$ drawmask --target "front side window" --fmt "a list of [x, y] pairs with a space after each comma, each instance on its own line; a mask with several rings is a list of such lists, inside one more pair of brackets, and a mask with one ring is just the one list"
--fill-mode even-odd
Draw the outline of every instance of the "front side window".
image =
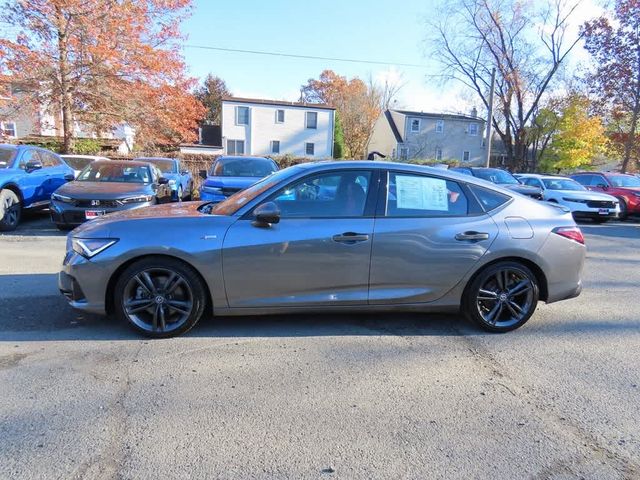
[[591, 184], [589, 185], [598, 187], [599, 186], [607, 186], [607, 182], [603, 176], [599, 175], [593, 175], [591, 179]]
[[435, 129], [436, 133], [443, 133], [444, 129], [444, 120], [437, 120], [436, 123], [436, 127]]
[[280, 141], [276, 140], [272, 140], [271, 143], [271, 153], [277, 154], [280, 153]]
[[269, 201], [275, 202], [281, 212], [281, 218], [316, 218], [339, 217], [358, 217], [364, 215], [365, 206], [370, 184], [371, 172], [363, 170], [361, 171], [342, 171], [316, 174], [297, 181], [285, 187], [272, 196]]
[[240, 106], [236, 106], [236, 124], [239, 125], [248, 125], [249, 123], [249, 107]]
[[41, 156], [43, 165], [43, 167], [54, 167], [60, 165], [60, 162], [56, 156], [50, 153], [46, 152], [41, 152]]
[[[528, 178], [521, 179], [525, 185], [542, 188], [541, 187], [541, 185], [538, 179], [528, 177]], [[547, 188], [549, 188], [548, 185]]]
[[279, 110], [276, 110], [276, 123], [284, 123], [285, 119], [285, 110], [281, 109], [277, 109]]
[[314, 155], [315, 147], [314, 143], [305, 143], [305, 151], [306, 155], [312, 156]]
[[227, 140], [227, 154], [236, 155], [242, 155], [245, 153], [244, 146], [244, 140]]
[[317, 112], [306, 112], [305, 118], [306, 124], [306, 128], [311, 129], [317, 129]]
[[12, 148], [0, 148], [0, 169], [11, 168], [13, 164], [17, 151], [16, 149]]
[[386, 217], [420, 217], [443, 216], [463, 216], [468, 214], [468, 200], [458, 183], [440, 178], [424, 176], [414, 174], [390, 172], [387, 187]]
[[34, 149], [27, 149], [22, 155], [19, 164], [19, 168], [25, 170], [27, 163], [32, 162], [38, 162], [42, 163], [42, 159], [38, 151]]
[[415, 133], [420, 131], [420, 120], [418, 119], [412, 119], [411, 122], [411, 132]]
[[589, 186], [591, 183], [592, 175], [580, 175], [572, 178], [577, 181], [577, 182], [584, 186]]

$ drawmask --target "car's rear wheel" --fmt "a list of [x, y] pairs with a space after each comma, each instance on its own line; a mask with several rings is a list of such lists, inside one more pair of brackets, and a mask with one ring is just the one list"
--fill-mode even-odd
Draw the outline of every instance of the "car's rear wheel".
[[19, 223], [21, 215], [21, 207], [19, 198], [13, 190], [4, 189], [0, 191], [0, 231], [10, 231], [15, 230]]
[[126, 268], [115, 285], [115, 306], [118, 316], [129, 323], [134, 329], [150, 337], [161, 338], [179, 335], [191, 329], [201, 318], [205, 308], [207, 296], [203, 282], [197, 273], [189, 266], [179, 260], [159, 257], [149, 257], [136, 262]]
[[483, 270], [474, 278], [465, 291], [463, 302], [463, 308], [465, 315], [483, 329], [494, 332], [504, 332], [516, 329], [526, 323], [534, 312], [536, 308], [539, 296], [539, 286], [535, 275], [525, 266], [516, 262], [507, 261], [497, 263], [489, 266]]

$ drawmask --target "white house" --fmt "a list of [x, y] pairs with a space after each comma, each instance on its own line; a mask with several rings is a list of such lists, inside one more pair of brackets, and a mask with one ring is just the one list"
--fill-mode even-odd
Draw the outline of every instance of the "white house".
[[229, 97], [222, 100], [222, 117], [221, 121], [223, 149], [226, 154], [247, 155], [274, 155], [291, 154], [298, 157], [331, 158], [333, 154], [333, 141], [335, 109], [326, 105]]
[[382, 113], [375, 125], [367, 147], [367, 153], [378, 152], [388, 157], [405, 161], [411, 159], [430, 159], [438, 161], [456, 160], [463, 164], [474, 165], [482, 163], [485, 149], [484, 136], [485, 120], [479, 117], [475, 108], [470, 115], [433, 113], [401, 110], [387, 110]]

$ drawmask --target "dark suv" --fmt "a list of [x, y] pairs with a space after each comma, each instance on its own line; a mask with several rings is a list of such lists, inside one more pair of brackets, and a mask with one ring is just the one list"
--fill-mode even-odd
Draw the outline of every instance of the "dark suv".
[[510, 173], [502, 169], [481, 167], [457, 167], [450, 170], [469, 175], [486, 180], [503, 187], [538, 200], [543, 200], [542, 190], [538, 187], [521, 184], [519, 180]]
[[19, 223], [22, 212], [27, 209], [45, 208], [49, 206], [51, 195], [56, 189], [68, 181], [74, 179], [74, 171], [62, 161], [58, 155], [48, 150], [31, 146], [20, 146], [4, 144], [0, 144], [0, 231], [7, 231], [14, 230]]
[[640, 215], [640, 180], [637, 176], [613, 172], [579, 172], [570, 176], [589, 190], [604, 192], [618, 198], [620, 210], [619, 218], [623, 219], [630, 215]]

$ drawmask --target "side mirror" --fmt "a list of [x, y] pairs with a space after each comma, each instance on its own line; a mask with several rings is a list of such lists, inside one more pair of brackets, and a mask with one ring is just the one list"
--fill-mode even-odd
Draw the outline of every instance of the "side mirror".
[[260, 205], [254, 210], [255, 219], [253, 223], [255, 226], [262, 227], [267, 227], [273, 224], [279, 223], [280, 219], [280, 211], [277, 205], [273, 202], [267, 202]]
[[607, 190], [608, 188], [609, 187], [605, 184], [601, 184], [603, 183], [597, 185], [598, 188], [602, 188], [603, 190]]
[[25, 170], [29, 173], [36, 170], [42, 169], [43, 167], [42, 163], [39, 161], [28, 161], [25, 167]]
[[75, 175], [70, 173], [69, 174], [65, 174], [63, 178], [64, 178], [64, 180], [68, 182], [76, 180], [75, 179]]
[[189, 173], [189, 171], [187, 170], [183, 170], [179, 173], [184, 176], [184, 175], [188, 175]]
[[203, 179], [206, 179], [207, 177], [207, 171], [205, 170], [199, 170], [199, 177]]
[[161, 185], [165, 185], [169, 183], [169, 181], [168, 179], [164, 177], [160, 177], [158, 180], [158, 184]]

